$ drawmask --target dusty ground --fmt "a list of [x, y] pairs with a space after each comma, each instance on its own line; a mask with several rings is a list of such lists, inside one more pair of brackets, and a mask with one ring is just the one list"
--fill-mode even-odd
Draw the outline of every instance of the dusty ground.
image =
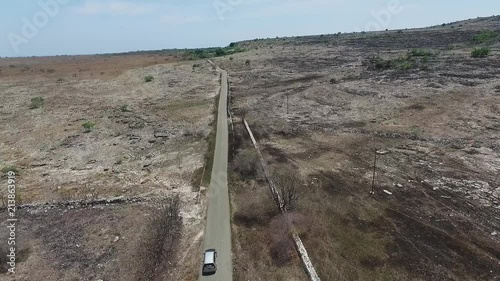
[[0, 61], [0, 77], [6, 78], [11, 77], [43, 77], [56, 79], [68, 77], [75, 78], [74, 80], [95, 79], [107, 79], [116, 77], [125, 71], [134, 68], [143, 68], [153, 65], [169, 63], [179, 61], [183, 58], [178, 55], [159, 51], [146, 54], [115, 54], [95, 55], [73, 56], [41, 57], [19, 58], [2, 58]]
[[[245, 135], [239, 119], [245, 111], [270, 164], [287, 163], [297, 169], [307, 181], [295, 210], [296, 216], [308, 218], [296, 221], [301, 235], [322, 280], [500, 280], [500, 110], [498, 37], [492, 42], [479, 44], [472, 39], [483, 30], [500, 31], [500, 17], [493, 17], [425, 29], [248, 41], [239, 43], [252, 51], [216, 61], [230, 73], [232, 109], [235, 114], [235, 150], [248, 146], [248, 141], [237, 138]], [[259, 204], [248, 199], [255, 189], [265, 188], [265, 184], [247, 180], [236, 179], [232, 195], [235, 227], [235, 267], [237, 280], [269, 280], [269, 272], [274, 272], [284, 280], [301, 279], [297, 260], [293, 258], [281, 265], [272, 257], [273, 241], [269, 230], [277, 214], [267, 211], [269, 203], [264, 200]], [[376, 68], [376, 57], [385, 60], [403, 57], [407, 64], [400, 67]], [[471, 49], [481, 46], [493, 48], [488, 58], [471, 58]], [[375, 151], [379, 151], [374, 194], [370, 196], [372, 174]], [[414, 48], [431, 50], [432, 54], [425, 59], [407, 54]], [[266, 247], [254, 241], [265, 243]]]
[[[157, 278], [172, 280], [195, 280], [198, 271], [201, 233], [203, 226], [203, 201], [199, 197], [198, 188], [201, 181], [209, 135], [212, 130], [213, 109], [219, 85], [217, 74], [207, 62], [176, 62], [173, 56], [99, 56], [20, 59], [1, 59], [0, 90], [0, 159], [2, 167], [9, 166], [19, 170], [17, 190], [18, 204], [32, 204], [36, 206], [19, 210], [20, 226], [18, 233], [22, 256], [17, 268], [16, 280], [136, 280], [134, 274], [141, 265], [136, 259], [144, 233], [150, 232], [148, 221], [155, 212], [155, 201], [179, 193], [183, 204], [181, 211], [183, 222], [182, 236], [178, 242], [178, 256], [170, 260], [167, 269]], [[89, 201], [116, 197], [133, 198], [133, 202], [82, 207], [62, 207], [60, 203], [71, 201]], [[42, 107], [30, 109], [31, 98], [40, 96], [45, 100]], [[89, 130], [85, 130], [83, 125], [86, 121], [96, 124]], [[7, 230], [2, 226], [0, 237], [6, 241]], [[144, 77], [151, 74], [155, 80], [146, 84]], [[0, 274], [0, 280], [11, 280], [5, 275]], [[1, 211], [2, 223], [8, 214]], [[23, 72], [15, 70], [21, 68], [30, 68]], [[74, 72], [76, 67], [86, 70]], [[200, 63], [198, 67], [193, 68], [193, 63]], [[47, 69], [53, 69], [54, 73], [47, 73]], [[6, 188], [0, 192], [4, 198]], [[181, 265], [170, 261], [183, 261]]]

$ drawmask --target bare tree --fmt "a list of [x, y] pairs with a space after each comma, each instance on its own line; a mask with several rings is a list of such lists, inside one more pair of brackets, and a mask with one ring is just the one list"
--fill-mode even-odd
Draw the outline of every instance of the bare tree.
[[155, 280], [158, 275], [165, 270], [170, 270], [165, 266], [172, 265], [175, 261], [174, 257], [177, 249], [178, 241], [180, 237], [182, 228], [182, 219], [179, 214], [181, 206], [181, 202], [180, 197], [176, 196], [171, 198], [166, 199], [159, 203], [159, 210], [153, 216], [149, 223], [149, 225], [144, 241], [139, 254], [139, 260], [143, 263], [138, 273], [136, 280], [144, 281], [151, 280]]
[[303, 181], [299, 173], [290, 167], [286, 165], [280, 165], [275, 168], [271, 176], [277, 190], [276, 191], [280, 197], [283, 205], [284, 209], [288, 210], [292, 209], [299, 198], [299, 193], [300, 189], [303, 185]]

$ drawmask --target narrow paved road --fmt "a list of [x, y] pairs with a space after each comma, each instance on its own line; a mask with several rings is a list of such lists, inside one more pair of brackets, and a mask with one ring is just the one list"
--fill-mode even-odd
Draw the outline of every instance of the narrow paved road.
[[[227, 106], [227, 98], [228, 92], [227, 85], [227, 72], [221, 69], [221, 90], [218, 111], [216, 141], [215, 152], [210, 185], [208, 195], [208, 208], [207, 219], [204, 238], [204, 250], [209, 249], [216, 249], [217, 253], [217, 270], [216, 274], [209, 276], [202, 276], [201, 271], [202, 264], [200, 263], [200, 280], [223, 281], [232, 281], [231, 233], [230, 226], [230, 215], [229, 198], [227, 180], [228, 152], [228, 129]], [[202, 255], [199, 260], [202, 261]]]

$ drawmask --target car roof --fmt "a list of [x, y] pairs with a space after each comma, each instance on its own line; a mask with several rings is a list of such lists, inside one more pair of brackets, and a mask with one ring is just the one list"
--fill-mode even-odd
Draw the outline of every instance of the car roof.
[[204, 255], [204, 263], [207, 264], [214, 264], [215, 262], [215, 250], [211, 249], [209, 250], [207, 250]]

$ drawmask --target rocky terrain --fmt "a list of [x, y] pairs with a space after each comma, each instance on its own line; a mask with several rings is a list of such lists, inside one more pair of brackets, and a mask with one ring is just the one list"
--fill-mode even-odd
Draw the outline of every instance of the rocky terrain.
[[[176, 62], [174, 57], [144, 56], [113, 55], [100, 57], [46, 58], [0, 60], [1, 69], [9, 69], [0, 74], [0, 151], [3, 180], [7, 186], [6, 171], [13, 170], [17, 175], [18, 255], [16, 280], [137, 280], [143, 267], [150, 267], [142, 256], [148, 235], [156, 231], [153, 222], [163, 207], [163, 200], [178, 195], [181, 203], [179, 214], [182, 219], [182, 226], [176, 229], [172, 237], [176, 239], [169, 258], [162, 260], [163, 268], [154, 274], [157, 280], [196, 280], [204, 213], [204, 203], [199, 187], [205, 184], [205, 158], [212, 132], [213, 109], [219, 86], [218, 75], [207, 62]], [[2, 226], [0, 239], [7, 241], [8, 230]], [[7, 187], [1, 189], [2, 205], [6, 203]], [[2, 208], [0, 215], [3, 222], [7, 217], [6, 208]], [[0, 274], [0, 280], [11, 280], [8, 276]], [[6, 249], [6, 243], [2, 243], [2, 257]], [[77, 68], [90, 70], [78, 73]], [[19, 68], [29, 68], [22, 73]]]

